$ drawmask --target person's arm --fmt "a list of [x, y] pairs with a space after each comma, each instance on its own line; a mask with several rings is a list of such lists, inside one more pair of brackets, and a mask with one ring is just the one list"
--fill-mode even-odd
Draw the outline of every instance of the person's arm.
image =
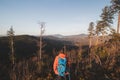
[[54, 61], [53, 68], [53, 69], [56, 75], [57, 74], [58, 75], [57, 67], [58, 65], [58, 56], [57, 56]]
[[67, 67], [70, 67], [71, 63], [70, 59], [69, 59], [67, 55], [66, 59], [67, 57]]
[[67, 69], [65, 75], [69, 75], [70, 73], [70, 68], [71, 62], [69, 58], [68, 57], [67, 55], [66, 59], [67, 57]]

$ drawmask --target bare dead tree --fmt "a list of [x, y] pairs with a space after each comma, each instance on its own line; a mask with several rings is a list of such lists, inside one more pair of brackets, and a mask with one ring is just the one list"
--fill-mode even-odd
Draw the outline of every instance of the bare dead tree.
[[12, 25], [9, 31], [7, 31], [8, 38], [9, 36], [10, 46], [10, 51], [11, 49], [10, 54], [11, 52], [10, 58], [13, 65], [14, 65], [15, 61], [14, 50], [14, 40], [13, 42], [14, 35], [14, 31], [12, 27]]
[[10, 43], [9, 41], [10, 45], [10, 60], [12, 64], [11, 67], [12, 69], [10, 71], [10, 76], [11, 80], [16, 80], [15, 67], [15, 59], [14, 46], [14, 33], [15, 33], [12, 26], [11, 27], [9, 31], [7, 31], [7, 34], [9, 38]]
[[40, 71], [41, 67], [40, 63], [41, 65], [42, 63], [41, 64], [42, 60], [42, 49], [43, 45], [42, 47], [43, 42], [42, 41], [42, 37], [45, 31], [45, 22], [41, 22], [39, 23], [40, 25], [40, 39], [39, 43], [40, 41], [39, 47], [38, 60], [38, 71]]

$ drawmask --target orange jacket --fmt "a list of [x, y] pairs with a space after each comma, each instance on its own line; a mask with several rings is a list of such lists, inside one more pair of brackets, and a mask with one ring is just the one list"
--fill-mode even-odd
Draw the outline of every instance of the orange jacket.
[[58, 65], [58, 57], [63, 58], [67, 57], [66, 56], [65, 54], [61, 53], [57, 56], [56, 57], [54, 61], [53, 68], [53, 69], [56, 75], [57, 74], [58, 75], [57, 67]]

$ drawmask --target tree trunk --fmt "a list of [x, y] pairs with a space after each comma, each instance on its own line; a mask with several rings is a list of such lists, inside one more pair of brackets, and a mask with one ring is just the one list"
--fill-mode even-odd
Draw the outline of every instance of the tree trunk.
[[119, 33], [120, 27], [120, 12], [119, 10], [118, 17], [118, 24], [117, 29], [117, 33]]

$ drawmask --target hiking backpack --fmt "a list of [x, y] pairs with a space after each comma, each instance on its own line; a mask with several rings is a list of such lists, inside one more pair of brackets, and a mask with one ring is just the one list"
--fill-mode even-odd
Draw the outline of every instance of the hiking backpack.
[[66, 58], [62, 58], [58, 57], [58, 65], [57, 69], [58, 69], [59, 76], [64, 76], [65, 75], [66, 67], [66, 62], [67, 62]]

